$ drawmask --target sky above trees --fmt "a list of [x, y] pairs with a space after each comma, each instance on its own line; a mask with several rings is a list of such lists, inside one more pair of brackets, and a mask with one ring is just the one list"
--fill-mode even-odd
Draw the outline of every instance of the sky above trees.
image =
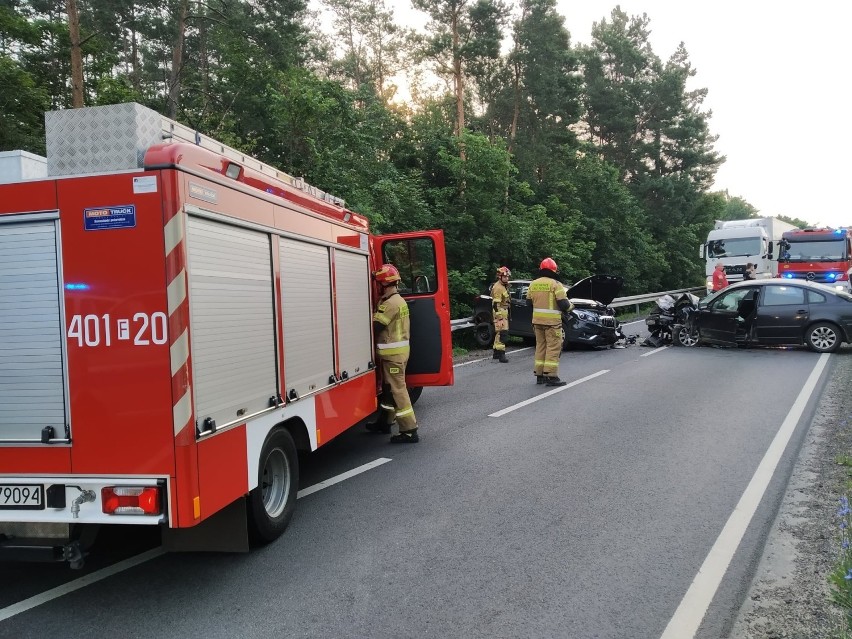
[[[827, 0], [815, 0], [795, 7], [768, 1], [719, 0], [704, 4], [674, 0], [623, 0], [619, 2], [558, 0], [556, 4], [574, 43], [590, 43], [592, 24], [608, 16], [616, 5], [631, 16], [646, 13], [650, 19], [650, 41], [658, 55], [665, 60], [683, 41], [696, 74], [690, 86], [708, 88], [704, 108], [711, 110], [710, 131], [719, 136], [715, 149], [728, 160], [717, 171], [713, 188], [747, 200], [763, 215], [781, 215], [830, 226], [852, 225], [852, 214], [846, 204], [846, 150], [852, 146], [852, 127], [848, 123], [848, 64], [852, 56], [852, 43], [845, 32], [852, 19], [852, 4]], [[396, 20], [417, 27], [424, 25], [423, 15], [411, 9], [408, 0], [393, 3]]]

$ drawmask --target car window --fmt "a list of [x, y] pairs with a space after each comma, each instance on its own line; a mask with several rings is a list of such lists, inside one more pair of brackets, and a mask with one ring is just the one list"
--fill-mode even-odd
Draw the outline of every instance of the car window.
[[792, 286], [769, 285], [764, 287], [761, 303], [762, 306], [774, 306], [794, 304], [802, 304], [805, 302], [804, 289]]
[[510, 298], [515, 299], [523, 299], [526, 288], [526, 285], [519, 283], [513, 283], [509, 282], [509, 292]]
[[808, 296], [808, 300], [809, 304], [814, 304], [825, 303], [827, 300], [826, 296], [821, 293], [814, 291], [810, 290], [807, 292]]
[[739, 288], [722, 294], [714, 300], [710, 302], [710, 307], [715, 310], [727, 310], [734, 311], [738, 310], [739, 303], [747, 293], [754, 289], [749, 288]]

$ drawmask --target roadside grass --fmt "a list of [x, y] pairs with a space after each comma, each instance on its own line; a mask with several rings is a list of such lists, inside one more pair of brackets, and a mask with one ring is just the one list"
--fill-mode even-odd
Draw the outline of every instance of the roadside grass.
[[[852, 455], [848, 454], [836, 455], [835, 462], [845, 468], [846, 478], [842, 487], [844, 494], [838, 500], [838, 507], [836, 513], [839, 533], [838, 540], [838, 558], [834, 568], [828, 578], [831, 589], [831, 600], [842, 610], [844, 622], [843, 627], [839, 629], [836, 636], [840, 639], [852, 639], [852, 512], [847, 495], [852, 494]], [[841, 424], [841, 428], [846, 426], [846, 419]]]

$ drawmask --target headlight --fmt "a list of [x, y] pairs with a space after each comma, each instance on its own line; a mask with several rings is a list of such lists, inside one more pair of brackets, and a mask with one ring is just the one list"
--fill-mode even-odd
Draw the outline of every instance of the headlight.
[[593, 323], [600, 323], [599, 315], [585, 310], [580, 310], [576, 309], [572, 311], [578, 319], [588, 322]]

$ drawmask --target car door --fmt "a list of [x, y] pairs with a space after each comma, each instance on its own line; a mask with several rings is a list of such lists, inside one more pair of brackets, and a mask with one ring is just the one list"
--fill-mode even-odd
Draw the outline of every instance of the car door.
[[531, 336], [534, 334], [532, 328], [532, 305], [530, 301], [526, 299], [526, 294], [529, 284], [528, 282], [509, 282], [510, 303], [509, 314], [509, 331], [511, 335], [526, 336]]
[[780, 344], [801, 343], [805, 325], [808, 321], [809, 315], [809, 306], [806, 300], [806, 290], [798, 286], [785, 284], [768, 284], [763, 287], [757, 310], [754, 327], [755, 338], [761, 343], [772, 344]]
[[752, 289], [748, 288], [739, 288], [724, 292], [705, 306], [699, 309], [698, 326], [701, 339], [707, 342], [726, 345], [734, 345], [736, 341], [737, 329], [741, 328], [742, 320], [740, 316], [740, 304], [743, 299]]

